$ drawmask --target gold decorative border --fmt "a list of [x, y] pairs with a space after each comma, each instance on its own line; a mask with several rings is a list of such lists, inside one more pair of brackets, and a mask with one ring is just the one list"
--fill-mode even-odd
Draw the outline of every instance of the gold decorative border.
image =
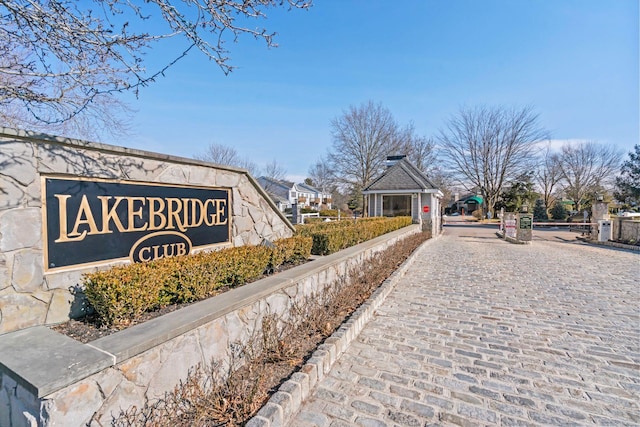
[[229, 202], [229, 219], [227, 241], [207, 245], [195, 246], [191, 246], [190, 254], [200, 251], [230, 244], [232, 239], [233, 202], [232, 198], [233, 194], [232, 188], [228, 187], [210, 187], [202, 185], [179, 184], [167, 183], [156, 183], [149, 181], [137, 181], [118, 179], [98, 178], [94, 178], [82, 176], [74, 176], [62, 174], [41, 174], [41, 205], [42, 227], [43, 259], [44, 274], [56, 273], [81, 269], [85, 269], [91, 267], [98, 267], [125, 261], [131, 262], [129, 256], [66, 266], [49, 268], [47, 219], [46, 186], [46, 178], [76, 181], [100, 182], [130, 185], [137, 185], [159, 187], [214, 190], [226, 191]]

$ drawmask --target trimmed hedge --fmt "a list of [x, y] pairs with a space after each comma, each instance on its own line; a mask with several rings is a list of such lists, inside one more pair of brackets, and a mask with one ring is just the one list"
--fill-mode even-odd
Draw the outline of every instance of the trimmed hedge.
[[247, 246], [228, 248], [223, 250], [162, 259], [145, 263], [139, 263], [115, 267], [108, 270], [84, 274], [85, 295], [104, 325], [122, 328], [136, 321], [146, 312], [156, 310], [171, 304], [197, 301], [214, 295], [222, 288], [239, 286], [257, 278], [266, 272], [275, 270], [284, 264], [297, 264], [309, 258], [312, 245], [312, 238], [304, 236], [296, 236], [275, 241], [272, 246]]
[[325, 210], [320, 210], [320, 216], [323, 217], [337, 217], [338, 215], [338, 210], [336, 209], [323, 209]]
[[316, 224], [302, 225], [297, 226], [298, 235], [311, 237], [314, 241], [310, 252], [315, 255], [327, 255], [374, 238], [387, 233], [404, 227], [412, 224], [412, 217], [375, 217], [373, 218], [365, 218], [355, 221], [347, 220], [335, 222], [325, 222]]
[[326, 255], [412, 224], [411, 217], [377, 218], [337, 221], [297, 226], [298, 234], [293, 237], [279, 240], [268, 246], [245, 246], [195, 254], [121, 266], [84, 275], [85, 293], [89, 302], [104, 325], [123, 328], [139, 320], [143, 314], [172, 304], [186, 303], [205, 299], [218, 293], [220, 288], [240, 286], [278, 268], [284, 264], [297, 264], [307, 260], [310, 254]]

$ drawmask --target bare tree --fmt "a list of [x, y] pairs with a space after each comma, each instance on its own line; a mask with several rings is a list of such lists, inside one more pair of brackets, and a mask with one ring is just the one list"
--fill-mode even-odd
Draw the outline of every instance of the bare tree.
[[[304, 9], [309, 8], [312, 0], [151, 0], [143, 2], [134, 2], [127, 0], [97, 0], [93, 2], [78, 2], [71, 0], [0, 0], [0, 106], [6, 114], [17, 109], [30, 115], [33, 120], [47, 124], [64, 122], [83, 112], [99, 97], [126, 91], [137, 91], [163, 74], [173, 65], [192, 51], [198, 51], [217, 64], [226, 75], [234, 68], [229, 62], [229, 52], [226, 43], [237, 41], [240, 35], [248, 35], [266, 42], [267, 46], [275, 46], [274, 33], [250, 24], [251, 20], [266, 19], [266, 10], [287, 5], [291, 8]], [[181, 37], [184, 46], [155, 70], [146, 70], [145, 57], [153, 46], [168, 39]]]
[[414, 125], [415, 124], [411, 123], [399, 131], [399, 141], [400, 147], [397, 153], [407, 155], [408, 160], [423, 172], [429, 175], [431, 171], [437, 169], [438, 165], [436, 149], [433, 139], [417, 135]]
[[547, 145], [542, 153], [538, 167], [534, 174], [534, 178], [537, 184], [543, 199], [544, 205], [547, 210], [551, 209], [554, 197], [554, 193], [562, 176], [558, 161], [558, 156], [552, 153], [549, 145]]
[[563, 146], [557, 158], [558, 164], [562, 177], [561, 183], [565, 196], [575, 203], [575, 209], [580, 211], [591, 193], [612, 185], [615, 176], [618, 171], [623, 154], [613, 146], [601, 144], [590, 141], [581, 143], [568, 143]]
[[259, 182], [268, 193], [278, 193], [279, 184], [283, 182], [286, 176], [286, 171], [284, 167], [278, 163], [276, 159], [265, 165], [263, 170], [262, 175], [259, 179]]
[[214, 163], [221, 165], [226, 165], [246, 169], [251, 175], [255, 176], [259, 173], [259, 169], [257, 165], [249, 159], [241, 157], [235, 148], [219, 144], [211, 143], [203, 154], [195, 154], [193, 158]]
[[131, 133], [131, 118], [134, 113], [130, 106], [111, 94], [101, 94], [88, 104], [81, 114], [74, 115], [67, 120], [53, 123], [46, 123], [37, 119], [20, 103], [16, 101], [0, 103], [0, 122], [6, 127], [46, 133], [51, 133], [62, 136], [97, 141], [107, 136], [116, 140], [122, 139]]
[[277, 181], [281, 181], [285, 179], [287, 172], [284, 166], [279, 163], [275, 159], [265, 165], [263, 175], [272, 180]]
[[473, 108], [463, 108], [449, 120], [445, 128], [441, 130], [438, 140], [442, 154], [450, 169], [462, 183], [479, 188], [489, 212], [494, 213], [495, 205], [505, 183], [523, 173], [531, 170], [536, 150], [535, 143], [545, 139], [547, 134], [539, 125], [537, 116], [530, 107], [519, 108], [493, 107], [481, 106]]
[[[406, 141], [390, 111], [381, 105], [370, 101], [357, 107], [352, 106], [339, 117], [331, 121], [333, 144], [333, 151], [329, 153], [329, 163], [337, 182], [342, 188], [357, 191], [365, 187], [378, 175], [384, 170], [386, 157], [391, 154], [398, 154], [398, 150], [404, 147]], [[368, 210], [363, 206], [364, 212]]]
[[448, 206], [454, 192], [455, 185], [454, 180], [449, 172], [445, 170], [440, 166], [433, 168], [429, 168], [427, 172], [425, 172], [433, 184], [443, 193], [442, 204], [442, 208]]
[[324, 159], [321, 159], [309, 168], [308, 172], [308, 176], [311, 181], [313, 186], [324, 191], [333, 191], [335, 186], [334, 182], [333, 173], [328, 165], [328, 161]]

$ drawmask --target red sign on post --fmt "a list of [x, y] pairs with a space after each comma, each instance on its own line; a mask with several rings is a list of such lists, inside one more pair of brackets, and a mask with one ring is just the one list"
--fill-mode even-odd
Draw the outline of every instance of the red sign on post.
[[423, 211], [424, 213], [428, 213], [429, 211], [429, 206], [423, 206]]

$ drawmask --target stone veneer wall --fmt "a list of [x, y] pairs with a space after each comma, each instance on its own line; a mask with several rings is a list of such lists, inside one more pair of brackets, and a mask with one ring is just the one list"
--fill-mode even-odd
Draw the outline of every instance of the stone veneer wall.
[[248, 342], [261, 327], [265, 315], [272, 314], [286, 320], [288, 311], [295, 301], [322, 290], [325, 284], [344, 276], [375, 254], [407, 236], [420, 232], [419, 225], [413, 225], [372, 240], [225, 293], [84, 345], [41, 326], [14, 332], [0, 337], [0, 419], [2, 427], [32, 426], [51, 426], [110, 425], [112, 417], [133, 406], [141, 407], [147, 399], [153, 401], [171, 390], [196, 364], [208, 364], [213, 360], [228, 361], [232, 347]]
[[77, 290], [82, 274], [92, 268], [77, 269], [56, 273], [44, 273], [43, 258], [41, 174], [55, 174], [61, 176], [81, 176], [93, 178], [231, 188], [232, 205], [231, 210], [232, 218], [231, 245], [259, 244], [264, 239], [274, 240], [291, 236], [295, 229], [275, 206], [259, 185], [245, 170], [188, 159], [113, 146], [0, 128], [0, 334], [37, 325], [59, 323], [83, 313], [83, 299], [70, 290]]
[[618, 239], [628, 241], [632, 240], [636, 242], [640, 241], [640, 221], [635, 221], [630, 218], [613, 218], [612, 221], [612, 235], [613, 239]]

